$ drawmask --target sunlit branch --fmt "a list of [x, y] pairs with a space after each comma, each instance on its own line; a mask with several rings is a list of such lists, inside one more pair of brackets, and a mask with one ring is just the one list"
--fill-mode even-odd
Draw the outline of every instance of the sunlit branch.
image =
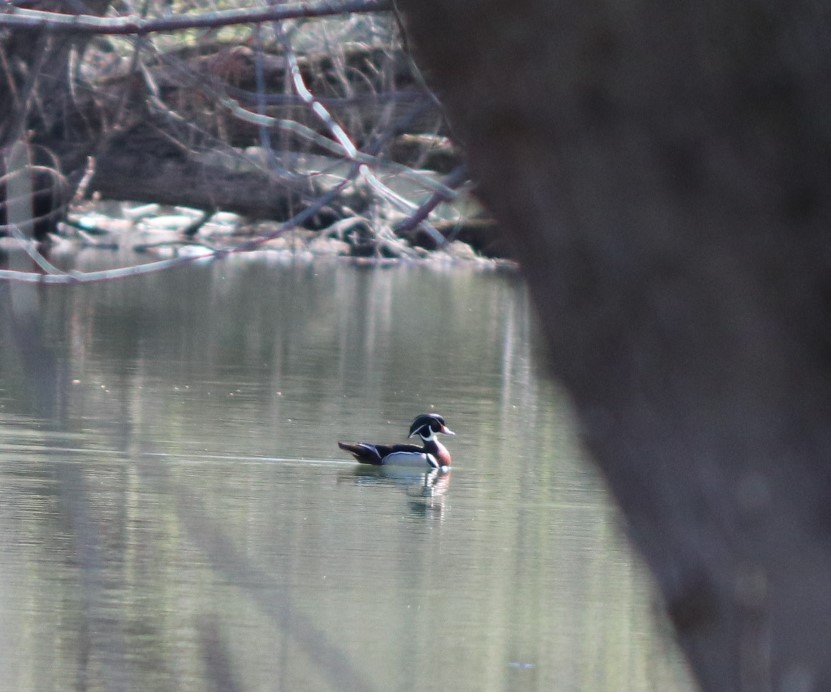
[[[324, 105], [317, 100], [305, 84], [296, 55], [281, 27], [277, 25], [276, 32], [284, 47], [289, 66], [290, 76], [297, 92], [327, 128], [350, 160], [357, 161], [358, 151], [346, 133]], [[409, 214], [418, 209], [416, 205], [395, 192], [378, 179], [367, 163], [359, 163], [358, 169], [361, 176], [374, 190], [403, 212]], [[446, 242], [445, 237], [432, 227], [425, 219], [422, 223], [427, 231], [439, 245]], [[372, 157], [373, 163], [378, 159]]]
[[326, 107], [315, 98], [306, 85], [302, 75], [297, 57], [288, 39], [278, 25], [277, 32], [285, 50], [292, 82], [298, 94], [330, 132], [350, 160], [355, 160], [358, 153], [357, 149], [341, 126], [334, 118]]
[[[266, 126], [290, 131], [335, 155], [344, 156], [344, 151], [342, 145], [320, 134], [314, 130], [294, 120], [280, 119], [264, 114], [255, 113], [243, 107], [235, 100], [217, 93], [215, 97], [229, 112], [239, 119], [257, 126]], [[397, 171], [417, 183], [449, 199], [455, 198], [455, 191], [444, 184], [405, 165], [381, 159], [353, 148], [355, 153], [348, 158], [358, 163], [376, 166], [381, 166], [385, 169]], [[406, 211], [414, 210], [414, 206]]]
[[184, 265], [198, 259], [205, 260], [206, 256], [187, 256], [158, 261], [145, 264], [115, 269], [92, 272], [84, 272], [72, 271], [60, 274], [42, 274], [10, 270], [0, 270], [0, 280], [27, 283], [58, 284], [94, 283], [102, 281], [126, 278], [153, 273], [161, 270]]
[[179, 31], [189, 29], [212, 28], [249, 23], [259, 23], [292, 19], [322, 17], [350, 13], [372, 13], [392, 10], [391, 0], [344, 0], [340, 2], [296, 3], [252, 9], [223, 10], [196, 15], [184, 15], [154, 19], [145, 19], [137, 16], [115, 17], [102, 17], [91, 15], [73, 15], [25, 9], [9, 6], [0, 11], [0, 26], [24, 30], [109, 35], [144, 35], [152, 33]]

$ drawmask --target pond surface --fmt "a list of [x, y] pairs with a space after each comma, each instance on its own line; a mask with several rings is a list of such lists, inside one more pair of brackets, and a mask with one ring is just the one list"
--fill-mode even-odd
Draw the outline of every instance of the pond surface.
[[[577, 448], [569, 407], [561, 392], [542, 377], [526, 289], [514, 273], [417, 267], [369, 268], [336, 262], [279, 265], [236, 257], [123, 282], [21, 290], [0, 284], [3, 324], [0, 341], [0, 677], [8, 690], [690, 690], [685, 671], [657, 615], [649, 579], [628, 548], [602, 485]], [[404, 442], [411, 418], [424, 411], [440, 411], [457, 436], [445, 439], [455, 459], [452, 474], [440, 478], [380, 473], [354, 463], [336, 447], [336, 440]]]

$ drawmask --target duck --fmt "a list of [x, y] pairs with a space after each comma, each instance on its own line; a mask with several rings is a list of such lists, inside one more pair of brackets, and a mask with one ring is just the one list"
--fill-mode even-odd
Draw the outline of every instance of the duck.
[[420, 447], [412, 444], [382, 445], [367, 443], [352, 443], [338, 442], [339, 448], [351, 453], [358, 462], [375, 465], [397, 465], [412, 466], [436, 469], [444, 473], [448, 472], [452, 462], [450, 453], [444, 445], [438, 441], [436, 434], [455, 435], [446, 425], [444, 419], [440, 414], [430, 413], [417, 415], [411, 424], [408, 437], [419, 436], [424, 444]]

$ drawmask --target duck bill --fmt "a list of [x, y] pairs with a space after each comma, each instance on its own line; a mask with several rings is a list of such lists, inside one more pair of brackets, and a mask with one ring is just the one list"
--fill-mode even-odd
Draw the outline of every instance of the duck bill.
[[454, 432], [445, 426], [442, 426], [442, 429], [438, 432], [448, 435], [454, 436], [455, 434]]

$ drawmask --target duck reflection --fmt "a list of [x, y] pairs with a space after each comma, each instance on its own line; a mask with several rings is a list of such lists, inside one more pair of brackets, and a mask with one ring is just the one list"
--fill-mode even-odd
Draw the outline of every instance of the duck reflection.
[[437, 469], [425, 474], [422, 483], [413, 483], [407, 487], [407, 495], [411, 498], [409, 504], [410, 510], [416, 514], [442, 517], [445, 507], [444, 499], [449, 488], [451, 475], [450, 471], [442, 471]]
[[412, 468], [389, 466], [369, 466], [361, 465], [348, 472], [341, 473], [338, 478], [338, 482], [350, 482], [362, 485], [384, 485], [402, 489], [410, 500], [410, 507], [414, 512], [421, 513], [442, 508], [445, 496], [450, 487], [451, 472], [434, 469], [427, 471], [418, 471]]
[[451, 472], [435, 469], [429, 472], [424, 473], [420, 483], [413, 483], [407, 486], [407, 495], [414, 497], [429, 498], [440, 497], [446, 494], [450, 484]]

